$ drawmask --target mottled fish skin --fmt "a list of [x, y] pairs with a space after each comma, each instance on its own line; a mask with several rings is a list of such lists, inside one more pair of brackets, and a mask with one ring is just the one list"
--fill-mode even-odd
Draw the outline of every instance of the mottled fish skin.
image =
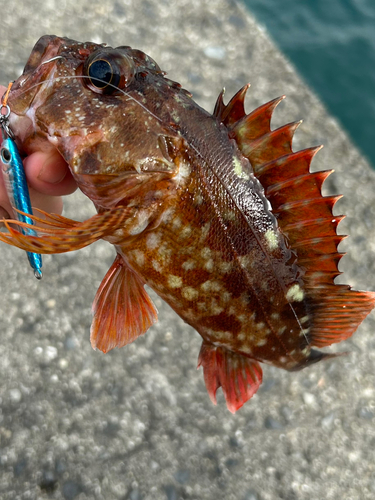
[[[316, 150], [292, 153], [291, 140], [298, 123], [271, 132], [269, 122], [278, 99], [246, 115], [243, 105], [247, 85], [226, 106], [220, 94], [213, 115], [199, 107], [179, 84], [168, 79], [153, 60], [142, 52], [128, 47], [112, 48], [46, 35], [36, 45], [22, 75], [13, 86], [9, 101], [13, 113], [11, 126], [18, 131], [19, 146], [26, 153], [55, 146], [68, 163], [80, 189], [94, 202], [100, 217], [124, 206], [126, 213], [120, 223], [96, 235], [115, 245], [118, 255], [99, 290], [93, 308], [92, 345], [104, 351], [130, 342], [146, 331], [156, 319], [156, 311], [143, 288], [146, 283], [161, 296], [183, 319], [197, 330], [204, 339], [199, 360], [204, 369], [206, 386], [213, 401], [218, 387], [222, 386], [230, 410], [235, 411], [257, 391], [262, 377], [259, 361], [290, 370], [299, 369], [326, 356], [311, 346], [322, 347], [349, 337], [374, 306], [375, 293], [357, 292], [333, 284], [341, 254], [337, 254], [338, 237], [332, 214], [333, 200], [321, 196], [320, 187], [329, 173], [309, 174], [309, 164]], [[108, 88], [105, 92], [87, 77], [96, 60], [104, 60], [119, 68], [119, 90]], [[38, 252], [49, 253], [66, 250], [60, 241], [47, 234], [39, 239]], [[70, 241], [73, 225], [56, 217], [52, 222], [75, 250], [78, 246], [76, 231]], [[14, 231], [0, 239], [24, 248], [35, 248], [36, 238], [16, 236]], [[307, 239], [307, 227], [315, 241]]]

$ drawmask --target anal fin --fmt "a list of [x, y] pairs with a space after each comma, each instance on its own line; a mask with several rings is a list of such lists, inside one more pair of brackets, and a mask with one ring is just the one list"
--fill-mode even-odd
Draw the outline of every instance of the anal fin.
[[221, 386], [223, 391], [229, 411], [235, 413], [248, 400], [256, 393], [262, 381], [262, 370], [258, 362], [255, 360], [232, 352], [223, 347], [218, 347], [205, 341], [203, 341], [198, 360], [198, 367], [203, 366], [205, 384], [211, 400], [216, 406], [216, 391]]
[[93, 348], [97, 348], [105, 353], [116, 347], [121, 347], [132, 342], [139, 336], [145, 333], [157, 319], [157, 311], [144, 288], [144, 284], [134, 271], [128, 267], [122, 257], [118, 254], [103, 280], [97, 292], [93, 305], [94, 318], [92, 323], [90, 340]]

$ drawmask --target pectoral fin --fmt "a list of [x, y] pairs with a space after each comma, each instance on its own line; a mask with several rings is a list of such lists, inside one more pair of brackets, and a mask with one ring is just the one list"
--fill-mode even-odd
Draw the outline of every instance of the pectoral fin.
[[[123, 207], [117, 207], [96, 215], [85, 221], [81, 222], [76, 221], [54, 214], [50, 215], [43, 211], [39, 211], [45, 218], [41, 218], [34, 215], [28, 215], [36, 225], [31, 225], [14, 220], [4, 220], [3, 222], [8, 230], [8, 233], [0, 233], [0, 241], [22, 249], [28, 252], [47, 254], [63, 253], [80, 249], [112, 233], [121, 227], [128, 216], [128, 211]], [[38, 237], [28, 234], [24, 234], [9, 225], [12, 224], [25, 228], [32, 229], [38, 233]], [[43, 224], [43, 227], [36, 224]]]
[[256, 360], [234, 353], [225, 348], [215, 346], [212, 344], [204, 341], [201, 348], [198, 361], [198, 368], [203, 365], [204, 378], [207, 390], [211, 400], [216, 406], [216, 391], [221, 385], [229, 411], [235, 413], [249, 399], [256, 393], [262, 381], [262, 370], [259, 364]]
[[145, 333], [148, 329], [157, 319], [157, 312], [150, 298], [144, 288], [144, 284], [138, 276], [126, 263], [121, 256], [117, 255], [114, 262], [104, 278], [97, 292], [93, 305], [94, 318], [91, 328], [91, 341], [92, 347], [107, 352], [115, 347], [121, 347], [133, 341], [139, 336]]

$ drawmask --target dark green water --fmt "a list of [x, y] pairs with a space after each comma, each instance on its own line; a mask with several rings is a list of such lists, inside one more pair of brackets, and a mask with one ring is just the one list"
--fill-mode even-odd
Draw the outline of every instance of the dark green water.
[[320, 97], [332, 114], [338, 118], [353, 140], [375, 168], [375, 0], [244, 0], [245, 4], [260, 23], [264, 25], [278, 46], [291, 60], [299, 72]]

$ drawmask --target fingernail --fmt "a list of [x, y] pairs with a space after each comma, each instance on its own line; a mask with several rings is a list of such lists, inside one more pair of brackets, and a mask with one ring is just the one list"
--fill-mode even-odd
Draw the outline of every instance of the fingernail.
[[42, 181], [53, 184], [56, 184], [62, 181], [65, 177], [67, 173], [67, 168], [62, 167], [61, 163], [54, 158], [48, 158], [44, 163], [40, 170], [39, 174], [37, 178]]

